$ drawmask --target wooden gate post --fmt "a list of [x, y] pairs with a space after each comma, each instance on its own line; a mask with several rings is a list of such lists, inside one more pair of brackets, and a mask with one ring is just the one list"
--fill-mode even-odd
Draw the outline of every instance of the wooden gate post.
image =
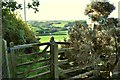
[[10, 78], [10, 73], [8, 61], [8, 57], [7, 53], [8, 55], [7, 45], [7, 41], [3, 39], [2, 40], [2, 59], [3, 57], [2, 61], [3, 61], [2, 65], [3, 69], [2, 74], [3, 72], [2, 77], [5, 78]]
[[11, 77], [12, 78], [17, 78], [16, 63], [16, 56], [14, 50], [14, 43], [12, 42], [10, 42], [10, 51], [9, 55], [11, 55], [9, 57], [11, 65], [10, 64], [11, 68], [10, 67], [11, 71], [10, 69]]
[[54, 37], [51, 37], [50, 44], [50, 56], [51, 60], [50, 63], [50, 67], [51, 75], [54, 80], [59, 80], [59, 76], [58, 65], [58, 44], [54, 41]]

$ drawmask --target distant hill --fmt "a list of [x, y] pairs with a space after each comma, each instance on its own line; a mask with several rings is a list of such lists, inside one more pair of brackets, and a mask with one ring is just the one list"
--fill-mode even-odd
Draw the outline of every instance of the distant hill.
[[70, 23], [75, 22], [73, 21], [67, 21], [57, 20], [47, 21], [43, 21], [29, 20], [31, 21], [27, 21], [29, 25], [32, 25], [32, 29], [36, 34], [37, 35], [44, 35], [48, 34], [46, 35], [50, 34], [54, 34], [52, 33], [56, 34], [54, 32], [60, 33], [58, 32], [60, 31], [64, 31], [69, 29], [65, 27]]

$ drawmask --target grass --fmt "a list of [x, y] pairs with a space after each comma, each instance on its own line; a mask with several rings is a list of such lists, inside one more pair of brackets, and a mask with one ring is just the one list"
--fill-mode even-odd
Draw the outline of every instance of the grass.
[[52, 26], [59, 27], [64, 27], [64, 25], [68, 23], [67, 21], [63, 21], [63, 22], [60, 23], [62, 24], [52, 24]]
[[[41, 70], [40, 70], [29, 72], [29, 70], [38, 68], [39, 67], [44, 66], [47, 64], [45, 62], [41, 62], [37, 63], [34, 62], [33, 64], [23, 66], [17, 67], [17, 71], [20, 72], [26, 72], [23, 74], [18, 76], [19, 78], [28, 77], [29, 75], [29, 77], [40, 73], [45, 72], [49, 70], [49, 68], [44, 68]], [[41, 56], [39, 56], [36, 58], [35, 55], [31, 55], [27, 56], [19, 57], [17, 60], [17, 64], [20, 63], [18, 64], [23, 63], [36, 60], [37, 59], [38, 60], [44, 60], [45, 58]], [[19, 53], [19, 55], [22, 55], [24, 53]], [[43, 78], [45, 78], [44, 75]], [[47, 77], [47, 76], [46, 75], [46, 77]]]
[[69, 32], [67, 31], [59, 31], [57, 32], [52, 33], [54, 34], [67, 34]]
[[54, 36], [50, 35], [52, 36], [38, 36], [41, 38], [40, 41], [40, 42], [44, 43], [42, 42], [49, 42], [51, 37], [54, 37], [55, 41], [64, 41], [64, 38], [68, 38], [68, 35], [52, 35]]

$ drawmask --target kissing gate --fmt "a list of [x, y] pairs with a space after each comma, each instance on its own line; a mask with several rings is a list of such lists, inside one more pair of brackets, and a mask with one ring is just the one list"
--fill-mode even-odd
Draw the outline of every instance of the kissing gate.
[[[53, 37], [52, 36], [50, 42], [42, 43], [36, 43], [20, 45], [15, 46], [13, 42], [12, 42], [9, 44], [10, 46], [11, 47], [7, 48], [7, 43], [4, 39], [3, 41], [2, 64], [2, 77], [5, 78], [26, 78], [24, 79], [39, 78], [45, 80], [46, 80], [46, 78], [53, 80], [66, 79], [71, 79], [78, 78], [80, 79], [81, 77], [86, 79], [87, 78], [92, 78], [93, 76], [93, 72], [94, 72], [93, 68], [90, 68], [94, 66], [87, 66], [68, 66], [68, 64], [70, 64], [70, 61], [66, 58], [62, 58], [61, 60], [61, 54], [63, 55], [66, 50], [69, 50], [73, 48], [60, 48], [60, 45], [65, 45], [69, 47], [70, 43], [68, 42], [55, 42]], [[31, 50], [34, 48], [37, 47], [41, 50], [35, 50], [33, 51]], [[43, 46], [44, 46], [44, 50], [43, 47], [41, 48], [41, 46]], [[61, 66], [63, 67], [64, 65], [64, 68], [61, 68]], [[66, 63], [67, 64], [67, 68], [66, 65]]]

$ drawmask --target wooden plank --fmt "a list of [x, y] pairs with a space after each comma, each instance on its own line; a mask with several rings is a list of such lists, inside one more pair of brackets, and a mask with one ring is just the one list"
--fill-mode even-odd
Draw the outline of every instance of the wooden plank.
[[72, 79], [83, 78], [87, 78], [88, 76], [93, 74], [94, 70], [88, 72], [86, 72], [82, 74], [80, 74], [76, 76], [69, 78]]
[[32, 47], [37, 46], [49, 45], [49, 42], [45, 42], [47, 43], [33, 43], [29, 44], [19, 45], [13, 47], [10, 49], [19, 49], [28, 48]]
[[82, 69], [78, 66], [76, 67], [72, 67], [72, 68], [60, 71], [60, 73], [65, 74], [76, 71], [81, 70]]
[[28, 79], [33, 78], [38, 78], [42, 76], [50, 73], [50, 71], [47, 71], [42, 73], [29, 77], [27, 77]]
[[58, 44], [70, 45], [72, 43], [68, 42], [55, 42]]
[[[64, 70], [61, 70], [60, 73], [65, 74], [77, 71], [82, 70], [84, 70], [88, 68], [88, 66], [75, 66], [77, 67], [72, 67], [68, 69]], [[90, 67], [90, 66], [89, 65], [89, 67]]]
[[[11, 69], [12, 74], [12, 78], [17, 78], [17, 74], [16, 63], [16, 57], [15, 52], [16, 51], [12, 50], [10, 52], [11, 63], [12, 67], [11, 66], [12, 71]], [[14, 43], [12, 42], [10, 42], [10, 48], [14, 47]]]
[[6, 63], [5, 56], [2, 56], [3, 60], [2, 58], [2, 67], [3, 65], [6, 66]]
[[[0, 42], [1, 47], [0, 48], [0, 53], [1, 51], [0, 55], [0, 80], [2, 79], [2, 59], [3, 57], [2, 56], [3, 52], [2, 51], [3, 51], [2, 46], [3, 42], [2, 41], [3, 37], [2, 32], [2, 26], [0, 29], [1, 29], [1, 33], [0, 38], [1, 39]], [[1, 24], [0, 24], [1, 26], [3, 25]], [[1, 12], [2, 12], [2, 11], [1, 10]], [[2, 20], [1, 21], [2, 23]]]
[[[50, 65], [46, 65], [46, 66], [39, 67], [35, 69], [29, 70], [29, 72], [33, 72], [38, 70], [42, 70], [41, 69], [50, 67]], [[24, 72], [17, 72], [17, 76], [18, 75], [24, 74]]]
[[46, 43], [41, 43], [37, 45], [39, 46], [49, 45], [51, 43], [49, 42], [44, 42]]
[[19, 64], [17, 64], [17, 67], [22, 66], [29, 65], [33, 63], [43, 62], [48, 61], [51, 59], [46, 59], [44, 60], [31, 61]]
[[51, 60], [50, 64], [51, 66], [50, 67], [51, 75], [54, 80], [58, 80], [59, 78], [58, 64], [58, 46], [56, 42], [55, 44], [54, 37], [51, 37], [50, 44], [50, 54]]
[[8, 71], [9, 75], [9, 78], [12, 78], [12, 68], [13, 70], [12, 66], [11, 57], [12, 57], [10, 53], [10, 51], [7, 55], [9, 68], [9, 73]]
[[[33, 52], [35, 53], [30, 53], [21, 55], [18, 57], [28, 56], [33, 55], [37, 55], [35, 54], [39, 55], [43, 55], [44, 53], [42, 52]], [[50, 51], [46, 51], [45, 53], [51, 53], [50, 52]]]
[[[9, 71], [10, 73], [9, 69], [8, 60], [6, 59], [8, 59], [6, 55], [7, 53], [7, 43], [3, 38], [2, 43], [2, 60], [1, 58], [2, 64], [1, 62], [2, 68], [1, 66], [2, 70], [2, 74], [1, 72], [2, 78], [6, 78], [10, 77]], [[5, 74], [5, 75], [4, 76], [4, 74]]]
[[31, 43], [33, 44], [29, 44], [17, 45], [10, 49], [21, 49], [26, 48], [33, 47], [39, 44], [40, 43]]

